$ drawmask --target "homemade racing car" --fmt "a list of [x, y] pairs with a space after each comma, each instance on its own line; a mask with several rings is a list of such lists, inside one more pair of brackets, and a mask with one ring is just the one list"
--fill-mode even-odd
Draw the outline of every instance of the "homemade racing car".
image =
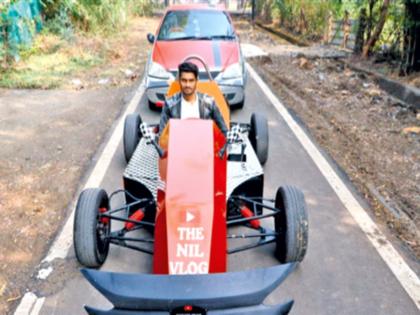
[[[149, 314], [288, 314], [294, 301], [272, 306], [262, 305], [263, 301], [287, 276], [305, 256], [308, 242], [308, 221], [303, 193], [295, 187], [285, 186], [278, 189], [274, 200], [263, 197], [264, 174], [262, 166], [268, 158], [268, 126], [265, 117], [260, 114], [253, 114], [249, 123], [230, 122], [229, 109], [215, 81], [199, 82], [198, 91], [213, 96], [230, 130], [226, 138], [212, 121], [195, 119], [179, 120], [171, 119], [163, 131], [157, 130], [158, 126], [143, 123], [138, 113], [126, 116], [124, 131], [124, 153], [128, 164], [124, 173], [124, 189], [114, 192], [109, 196], [103, 189], [91, 188], [81, 192], [76, 208], [74, 226], [74, 246], [77, 260], [86, 267], [98, 268], [105, 262], [111, 243], [153, 255], [153, 275], [117, 273], [83, 269], [84, 275], [115, 307], [106, 311], [85, 306], [88, 314], [110, 314], [114, 315]], [[281, 264], [273, 267], [237, 272], [227, 272], [227, 255], [275, 242], [275, 254]], [[125, 194], [125, 204], [114, 208], [110, 207], [112, 199], [119, 194]], [[169, 88], [168, 97], [180, 91], [179, 83], [175, 80]], [[262, 225], [260, 220], [274, 218], [274, 230]], [[241, 239], [246, 243], [235, 247], [228, 247], [229, 239]], [[122, 221], [119, 227], [111, 229], [111, 222]], [[240, 232], [228, 234], [232, 229]]]

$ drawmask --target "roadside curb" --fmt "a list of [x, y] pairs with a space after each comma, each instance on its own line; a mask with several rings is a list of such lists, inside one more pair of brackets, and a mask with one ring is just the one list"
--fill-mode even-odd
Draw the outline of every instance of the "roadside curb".
[[353, 65], [347, 61], [343, 61], [346, 66], [355, 71], [361, 72], [369, 75], [373, 76], [378, 85], [385, 91], [403, 102], [412, 106], [416, 109], [420, 111], [420, 89], [400, 83], [400, 82], [390, 79], [376, 72]]
[[[376, 72], [356, 66], [347, 61], [343, 60], [339, 58], [333, 58], [342, 62], [346, 65], [352, 70], [360, 72], [373, 76], [380, 88], [401, 101], [412, 106], [417, 110], [420, 110], [420, 89], [410, 86], [404, 84], [389, 78]], [[306, 47], [311, 46], [308, 42], [300, 40], [292, 35], [285, 32], [279, 29], [275, 29], [258, 21], [254, 22], [258, 27], [275, 35], [291, 43], [302, 47]]]
[[275, 29], [256, 20], [255, 24], [258, 27], [273, 34], [278, 36], [283, 39], [290, 42], [295, 45], [303, 47], [307, 47], [311, 45], [307, 42], [303, 40], [299, 39], [295, 37], [291, 34], [283, 31], [277, 28]]

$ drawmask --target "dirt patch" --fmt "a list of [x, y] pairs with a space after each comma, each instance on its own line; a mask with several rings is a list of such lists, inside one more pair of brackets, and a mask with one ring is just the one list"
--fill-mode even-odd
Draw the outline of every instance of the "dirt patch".
[[70, 39], [65, 39], [52, 34], [42, 34], [37, 36], [33, 47], [22, 54], [22, 60], [9, 69], [0, 69], [0, 87], [9, 88], [36, 88], [47, 89], [62, 88], [79, 90], [81, 89], [122, 87], [130, 85], [142, 74], [148, 51], [151, 46], [146, 39], [146, 33], [154, 32], [158, 24], [159, 18], [144, 18], [136, 17], [130, 19], [127, 28], [106, 36], [93, 34], [77, 33]]
[[256, 26], [251, 25], [248, 20], [240, 19], [234, 19], [234, 25], [235, 29], [240, 38], [241, 43], [251, 43], [257, 45], [262, 49], [267, 51], [270, 49], [279, 45], [286, 45], [291, 44], [286, 41], [275, 36], [267, 32], [263, 32]]
[[375, 58], [367, 59], [368, 60], [358, 57], [352, 56], [349, 60], [352, 64], [363, 69], [368, 69], [374, 71], [379, 74], [383, 75], [389, 78], [404, 84], [420, 89], [420, 73], [413, 73], [407, 76], [399, 76], [400, 72], [399, 63], [395, 60], [387, 62], [388, 61], [377, 62]]
[[67, 214], [66, 207], [74, 195], [81, 177], [90, 163], [91, 158], [106, 132], [120, 112], [124, 103], [124, 98], [129, 89], [121, 88], [105, 90], [76, 92], [62, 91], [5, 91], [1, 92], [0, 115], [1, 119], [0, 128], [0, 206], [0, 214], [2, 218], [2, 229], [0, 241], [0, 278], [2, 282], [0, 287], [4, 287], [0, 295], [0, 313], [4, 314], [9, 306], [13, 305], [13, 301], [23, 295], [28, 278], [47, 250], [51, 239]]
[[[81, 178], [86, 171], [96, 150], [128, 99], [133, 86], [138, 84], [143, 72], [150, 44], [146, 40], [146, 34], [155, 30], [158, 19], [142, 19], [138, 18], [131, 21], [127, 29], [114, 36], [105, 55], [107, 62], [84, 69], [70, 72], [60, 77], [60, 90], [0, 90], [0, 174], [0, 213], [2, 220], [0, 243], [0, 314], [6, 314], [12, 310], [30, 285], [29, 280], [32, 273], [48, 249], [52, 239], [68, 214], [66, 210], [76, 191]], [[76, 41], [71, 44], [66, 44], [66, 49], [72, 51], [73, 56], [78, 51], [99, 51], [105, 49], [99, 37], [82, 42]]]
[[248, 60], [287, 106], [300, 117], [317, 141], [349, 176], [352, 181], [369, 202], [378, 221], [385, 222], [416, 258], [420, 258], [420, 115], [414, 108], [399, 101], [380, 89], [373, 77], [347, 68], [344, 63], [336, 60], [337, 57], [371, 69], [377, 69], [380, 65], [354, 58], [332, 47], [328, 48], [321, 46], [298, 47], [278, 38], [277, 42], [272, 34], [258, 28], [252, 27], [246, 20], [236, 22], [242, 43], [253, 44], [263, 48], [270, 55]]
[[[301, 57], [292, 57], [273, 56], [250, 61], [266, 81], [286, 104], [299, 115], [315, 137], [317, 141], [347, 173], [358, 188], [368, 199], [376, 216], [382, 218], [406, 245], [415, 253], [416, 257], [420, 257], [419, 231], [420, 221], [420, 135], [415, 127], [420, 126], [420, 121], [415, 110], [398, 101], [381, 90], [370, 77], [347, 69], [341, 62], [325, 59], [315, 59], [311, 60]], [[390, 209], [385, 209], [375, 196], [375, 192], [388, 204]]]

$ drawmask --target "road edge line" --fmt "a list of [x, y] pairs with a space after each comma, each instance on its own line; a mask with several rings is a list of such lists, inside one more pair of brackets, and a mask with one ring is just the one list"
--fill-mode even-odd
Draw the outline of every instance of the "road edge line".
[[420, 281], [418, 277], [392, 245], [387, 239], [354, 196], [343, 181], [335, 171], [306, 133], [290, 114], [286, 108], [280, 101], [249, 63], [245, 63], [248, 71], [286, 123], [316, 165], [345, 207], [365, 234], [371, 243], [418, 308], [420, 310]]
[[[131, 99], [122, 115], [120, 115], [119, 120], [112, 133], [108, 141], [104, 147], [94, 167], [82, 188], [83, 189], [91, 187], [98, 187], [102, 181], [114, 155], [122, 137], [124, 124], [124, 119], [127, 114], [134, 112], [145, 92], [144, 81], [142, 81], [135, 91], [134, 95]], [[46, 263], [50, 264], [54, 260], [58, 258], [65, 259], [73, 243], [72, 230], [73, 226], [75, 206], [77, 201], [77, 196], [70, 203], [71, 212], [58, 236], [54, 241], [47, 254], [40, 264]], [[32, 292], [26, 292], [13, 315], [38, 315], [45, 301], [45, 297], [38, 297]], [[48, 268], [42, 268], [38, 273], [43, 271]], [[48, 273], [46, 279], [50, 273]]]
[[[139, 102], [145, 91], [143, 83], [136, 90], [135, 94], [129, 103], [125, 111], [120, 117], [118, 122], [112, 134], [104, 148], [93, 169], [85, 183], [82, 189], [99, 187], [114, 156], [119, 143], [122, 138], [124, 123], [124, 119], [127, 114], [134, 112]], [[42, 261], [49, 263], [58, 258], [64, 259], [67, 255], [69, 250], [73, 243], [72, 231], [74, 216], [74, 209], [77, 201], [76, 197], [72, 202], [72, 211], [59, 235], [54, 242], [47, 255]]]

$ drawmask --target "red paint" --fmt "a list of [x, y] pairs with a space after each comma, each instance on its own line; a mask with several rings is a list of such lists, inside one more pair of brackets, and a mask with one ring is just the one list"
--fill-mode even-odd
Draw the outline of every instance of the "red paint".
[[225, 138], [216, 125], [213, 122], [214, 144], [214, 193], [214, 200], [215, 206], [214, 210], [213, 233], [210, 266], [210, 273], [223, 272], [227, 271], [227, 239], [226, 216], [226, 185], [227, 181], [226, 177], [227, 171], [227, 154], [224, 155], [223, 159], [220, 160], [219, 153], [225, 143]]
[[221, 160], [217, 155], [224, 142], [223, 136], [211, 120], [201, 120], [197, 119], [181, 120], [171, 119], [166, 134], [169, 130], [169, 138], [165, 140], [166, 135], [162, 135], [160, 144], [168, 151], [167, 157], [160, 160], [161, 177], [166, 183], [165, 192], [158, 190], [158, 206], [155, 230], [154, 273], [170, 273], [174, 274], [193, 273], [226, 272], [226, 159]]
[[[153, 45], [152, 56], [152, 60], [162, 65], [167, 70], [176, 70], [180, 62], [190, 55], [197, 55], [203, 58], [206, 62], [210, 69], [214, 68], [214, 59], [212, 41], [196, 41], [192, 40], [182, 41], [158, 41], [157, 39]], [[240, 46], [238, 42], [226, 41], [218, 41], [220, 47], [221, 61], [220, 70], [223, 70], [230, 65], [239, 62], [240, 58]], [[160, 22], [155, 34], [156, 39], [164, 19], [167, 13], [171, 11], [186, 10], [202, 10], [202, 9], [218, 11], [222, 11], [227, 15], [230, 22], [235, 33], [233, 22], [228, 12], [224, 8], [223, 6], [213, 7], [201, 4], [190, 4], [186, 5], [175, 5], [168, 8]], [[201, 63], [197, 63], [198, 68], [202, 68]]]
[[[244, 205], [244, 206], [241, 207], [241, 213], [243, 217], [248, 218], [253, 217], [254, 215], [254, 214], [249, 208]], [[251, 226], [252, 227], [256, 229], [260, 228], [260, 221], [257, 219], [249, 221], [249, 222]]]
[[[141, 209], [139, 209], [133, 213], [129, 218], [130, 220], [134, 220], [140, 222], [141, 222], [144, 217], [144, 211]], [[136, 225], [135, 223], [131, 222], [127, 222], [125, 223], [125, 227], [128, 231], [129, 230], [133, 229]]]
[[[204, 59], [209, 68], [212, 69], [215, 67], [214, 61], [215, 61], [213, 50], [213, 42], [211, 41], [183, 40], [185, 41], [156, 41], [154, 45], [152, 56], [152, 60], [162, 65], [166, 70], [176, 70], [180, 62], [190, 55], [197, 55]], [[230, 65], [239, 62], [239, 43], [230, 41], [219, 41], [221, 58], [221, 65], [218, 66], [223, 70]], [[196, 64], [200, 69], [204, 69], [201, 63], [197, 62]], [[193, 59], [192, 62], [196, 62]]]
[[166, 222], [165, 199], [165, 192], [162, 190], [158, 190], [158, 194], [157, 196], [158, 202], [154, 233], [155, 237], [154, 247], [153, 266], [153, 272], [156, 274], [169, 274], [168, 263], [168, 245], [166, 231]]
[[[110, 218], [106, 217], [101, 217], [100, 221], [105, 225], [109, 224], [110, 220]], [[99, 208], [99, 212], [102, 213], [104, 213], [108, 211], [108, 209], [106, 208]]]
[[156, 102], [156, 107], [161, 108], [164, 106], [164, 101], [160, 101]]

